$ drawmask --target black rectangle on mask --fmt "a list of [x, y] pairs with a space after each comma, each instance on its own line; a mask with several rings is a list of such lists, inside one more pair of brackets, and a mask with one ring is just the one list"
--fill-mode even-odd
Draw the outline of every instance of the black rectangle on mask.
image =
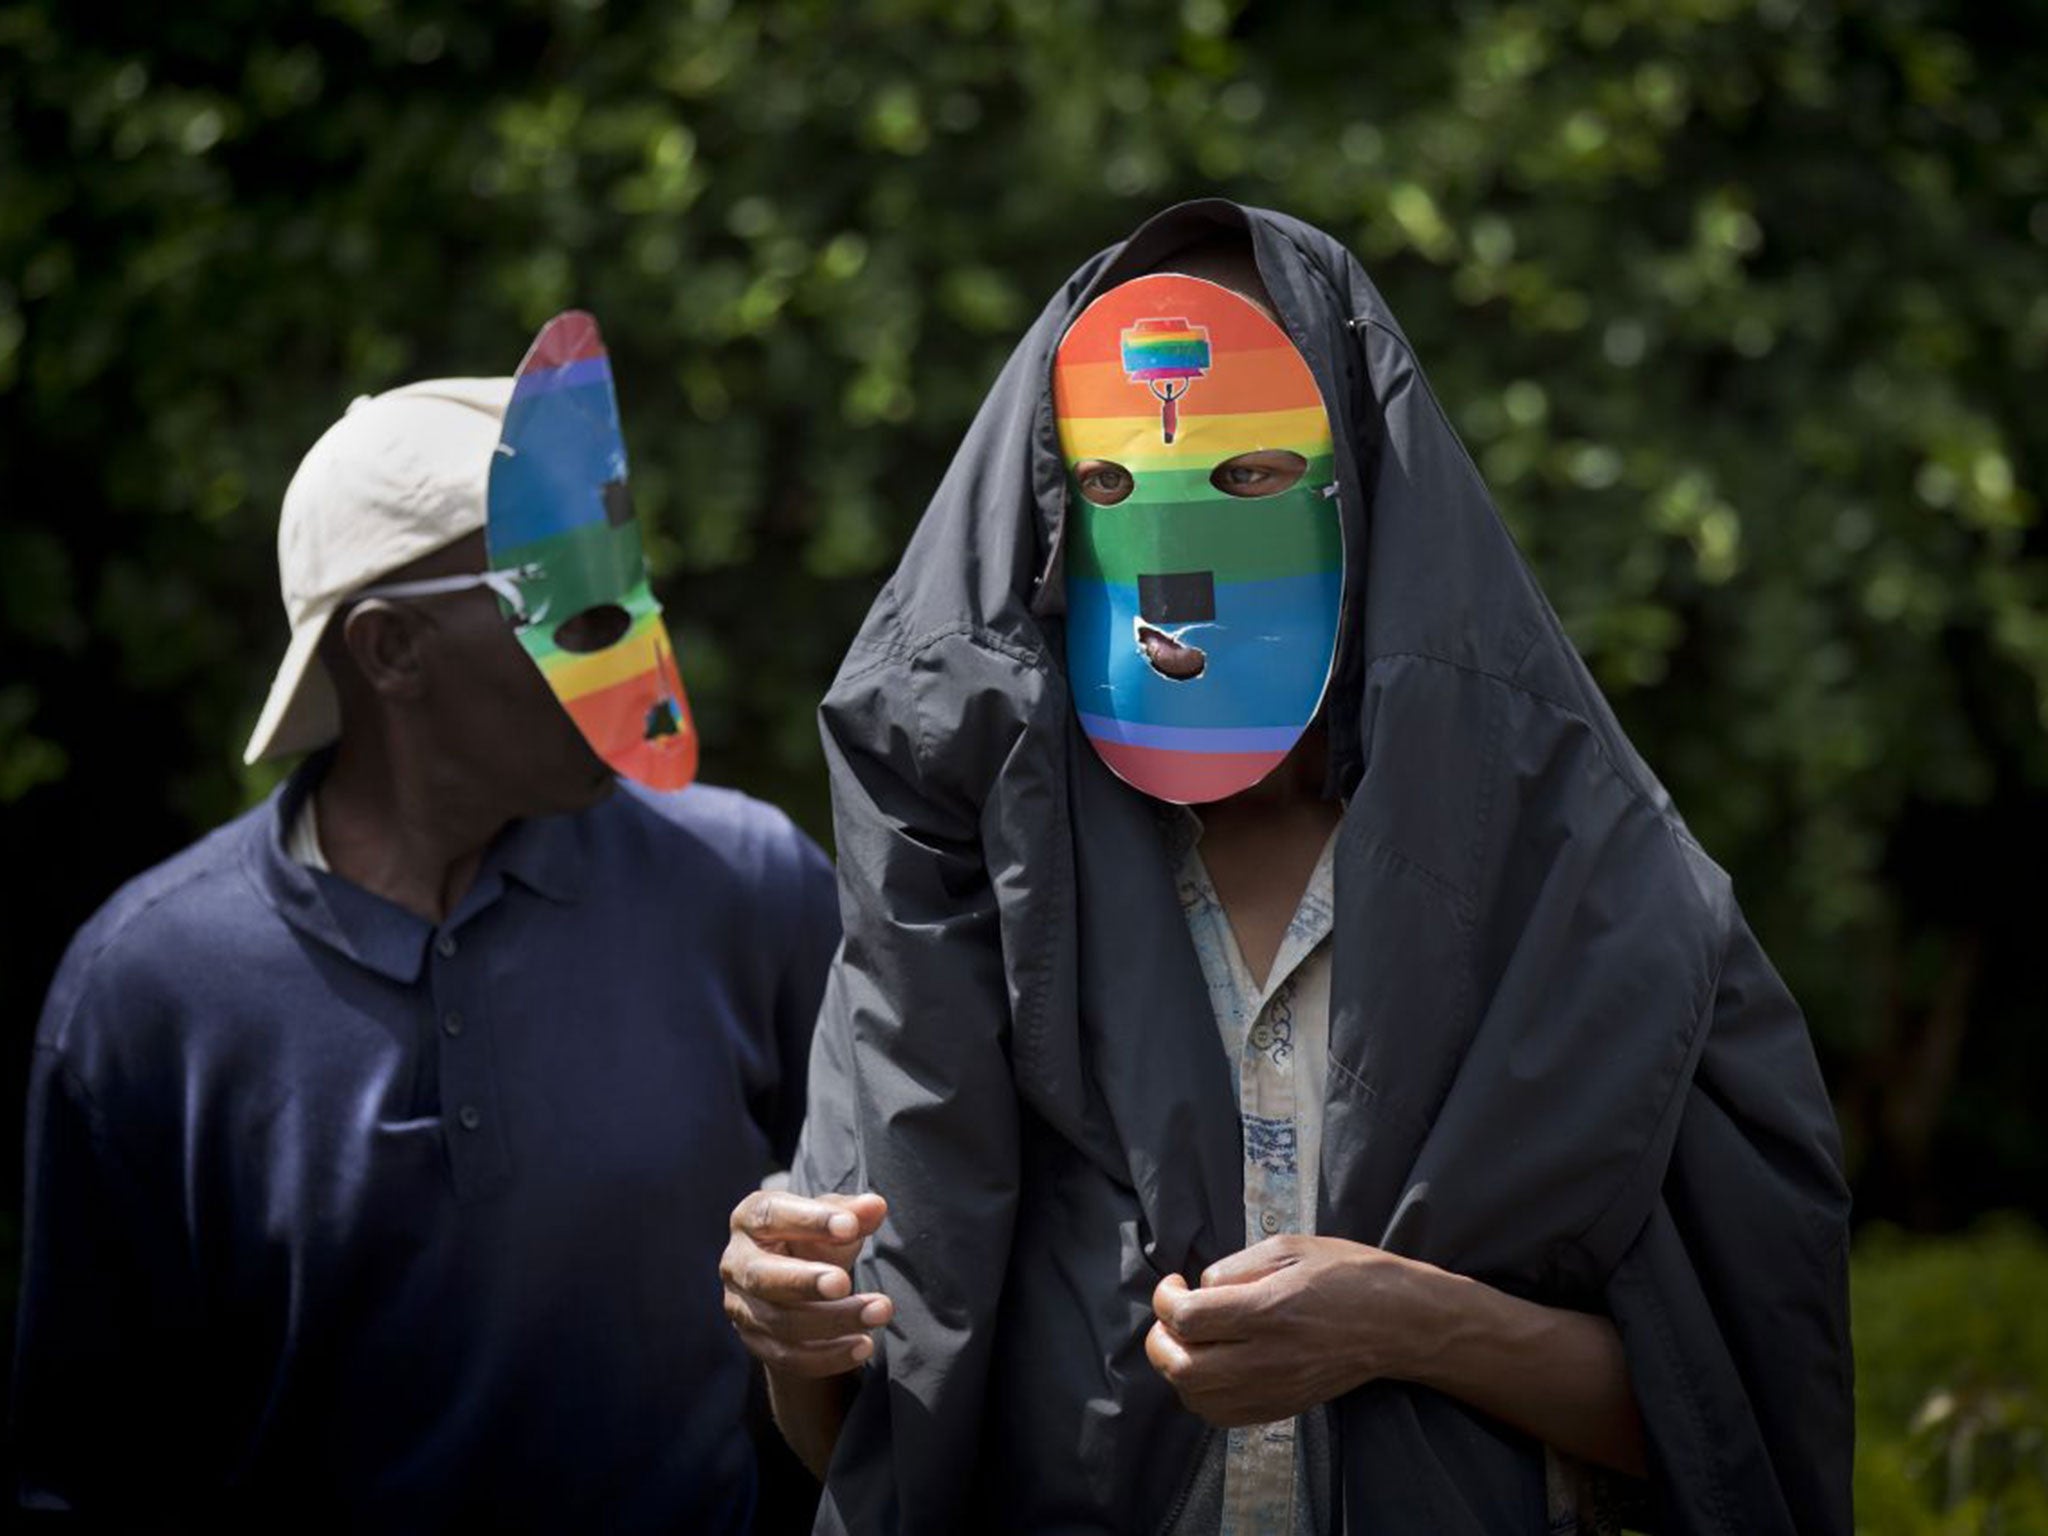
[[1215, 618], [1214, 582], [1212, 571], [1180, 573], [1142, 574], [1138, 576], [1139, 613], [1142, 620], [1157, 625], [1210, 622]]

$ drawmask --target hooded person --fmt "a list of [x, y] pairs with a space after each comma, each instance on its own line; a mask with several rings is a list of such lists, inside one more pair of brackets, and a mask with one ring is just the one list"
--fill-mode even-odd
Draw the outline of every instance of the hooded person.
[[[1323, 1530], [1467, 1533], [1549, 1530], [1558, 1461], [1531, 1428], [1588, 1381], [1621, 1400], [1640, 1460], [1649, 1529], [1689, 1532], [1847, 1532], [1851, 1421], [1844, 1188], [1836, 1130], [1802, 1020], [1710, 861], [1626, 738], [1522, 562], [1380, 293], [1337, 241], [1287, 217], [1212, 200], [1172, 208], [1081, 268], [1053, 299], [999, 376], [820, 710], [834, 793], [845, 940], [820, 1019], [795, 1190], [742, 1202], [726, 1257], [727, 1311], [770, 1371], [791, 1440], [828, 1473], [820, 1532]], [[1297, 1352], [1267, 1396], [1300, 1399], [1279, 1518], [1243, 1515], [1245, 1408], [1191, 1390], [1233, 1341], [1182, 1326], [1208, 1300], [1336, 1243], [1352, 1270], [1420, 1276], [1587, 1347], [1534, 1389], [1544, 1414], [1421, 1369], [1371, 1369], [1333, 1346], [1327, 1367]], [[1270, 953], [1277, 976], [1311, 941], [1328, 957], [1316, 1013], [1328, 1040], [1299, 1031], [1293, 1120], [1279, 1129], [1249, 1111], [1253, 1048], [1234, 1061], [1215, 1046], [1229, 992], [1185, 848], [1264, 776], [1312, 784], [1330, 829], [1299, 909]], [[1218, 240], [1242, 243], [1314, 396], [1289, 395], [1280, 358], [1261, 398], [1225, 398], [1230, 308], [1191, 286], [1118, 298]], [[1469, 1342], [1458, 1311], [1418, 1312], [1371, 1288], [1345, 1293], [1356, 1327], [1398, 1326], [1381, 1359], [1447, 1358]], [[1266, 522], [1203, 491], [1203, 432], [1217, 451], [1279, 454], [1290, 499]], [[1146, 389], [1141, 408], [1087, 408], [1091, 387]], [[1263, 995], [1245, 1038], [1294, 1034]], [[1256, 604], [1294, 580], [1278, 619]], [[1244, 412], [1238, 433], [1201, 417]]]

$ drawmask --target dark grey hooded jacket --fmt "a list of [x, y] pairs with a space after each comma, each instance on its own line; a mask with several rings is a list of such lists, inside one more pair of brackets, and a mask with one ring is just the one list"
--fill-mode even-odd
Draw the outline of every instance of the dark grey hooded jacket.
[[[1348, 800], [1337, 849], [1330, 1056], [1317, 1229], [1432, 1262], [1535, 1300], [1612, 1315], [1650, 1437], [1657, 1529], [1690, 1533], [1847, 1532], [1851, 1423], [1844, 1188], [1836, 1130], [1801, 1016], [1740, 916], [1723, 872], [1701, 851], [1624, 735], [1532, 580], [1383, 300], [1353, 257], [1329, 237], [1288, 217], [1207, 201], [1169, 210], [1076, 273], [1027, 334], [994, 386], [820, 710], [834, 793], [845, 939], [819, 1026], [799, 1187], [881, 1192], [891, 1210], [857, 1277], [898, 1308], [852, 1404], [818, 1518], [820, 1532], [1156, 1532], [1173, 1522], [1209, 1435], [1144, 1359], [1153, 1285], [1245, 1246], [1238, 1107], [1150, 801], [1111, 776], [1079, 729], [1062, 666], [1061, 535], [1066, 493], [1048, 390], [1057, 339], [1092, 295], [1215, 226], [1246, 229], [1284, 325], [1313, 370], [1333, 419], [1347, 548], [1346, 615], [1329, 696], [1331, 790]], [[1541, 1532], [1545, 1527], [1541, 1449], [1528, 1439], [1433, 1391], [1381, 1381], [1333, 1405], [1335, 1506], [1354, 1535]]]

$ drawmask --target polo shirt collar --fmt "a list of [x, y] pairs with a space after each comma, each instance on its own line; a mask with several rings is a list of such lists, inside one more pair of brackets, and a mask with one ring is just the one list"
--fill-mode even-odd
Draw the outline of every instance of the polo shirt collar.
[[575, 902], [587, 895], [589, 862], [586, 855], [584, 818], [588, 811], [522, 819], [505, 828], [486, 855], [483, 868], [496, 870], [550, 901], [566, 904]]
[[[282, 918], [304, 934], [370, 970], [405, 985], [418, 981], [437, 927], [420, 916], [333, 873], [309, 869], [292, 858], [285, 848], [286, 836], [332, 759], [331, 749], [308, 758], [248, 821], [243, 862], [252, 881]], [[443, 927], [454, 930], [499, 899], [508, 878], [551, 902], [568, 903], [580, 899], [588, 888], [581, 813], [524, 819], [505, 828], [487, 851], [471, 887]]]

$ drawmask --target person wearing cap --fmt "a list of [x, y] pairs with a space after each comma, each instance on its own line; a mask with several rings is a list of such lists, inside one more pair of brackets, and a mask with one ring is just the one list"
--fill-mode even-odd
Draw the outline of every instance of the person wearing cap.
[[[791, 1155], [801, 1117], [809, 1036], [838, 926], [828, 861], [777, 809], [702, 783], [671, 794], [618, 779], [509, 618], [546, 577], [492, 567], [484, 529], [520, 409], [511, 378], [423, 382], [357, 402], [310, 450], [285, 495], [278, 549], [291, 641], [246, 753], [250, 762], [311, 753], [275, 794], [119, 891], [76, 936], [52, 985], [34, 1049], [14, 1416], [23, 1502], [121, 1528], [744, 1532], [756, 1503], [748, 1360], [719, 1317], [715, 1266], [731, 1204]], [[599, 529], [622, 527], [623, 481], [604, 485]], [[662, 733], [678, 736], [679, 685], [659, 711]], [[562, 623], [550, 643], [594, 651]]]

